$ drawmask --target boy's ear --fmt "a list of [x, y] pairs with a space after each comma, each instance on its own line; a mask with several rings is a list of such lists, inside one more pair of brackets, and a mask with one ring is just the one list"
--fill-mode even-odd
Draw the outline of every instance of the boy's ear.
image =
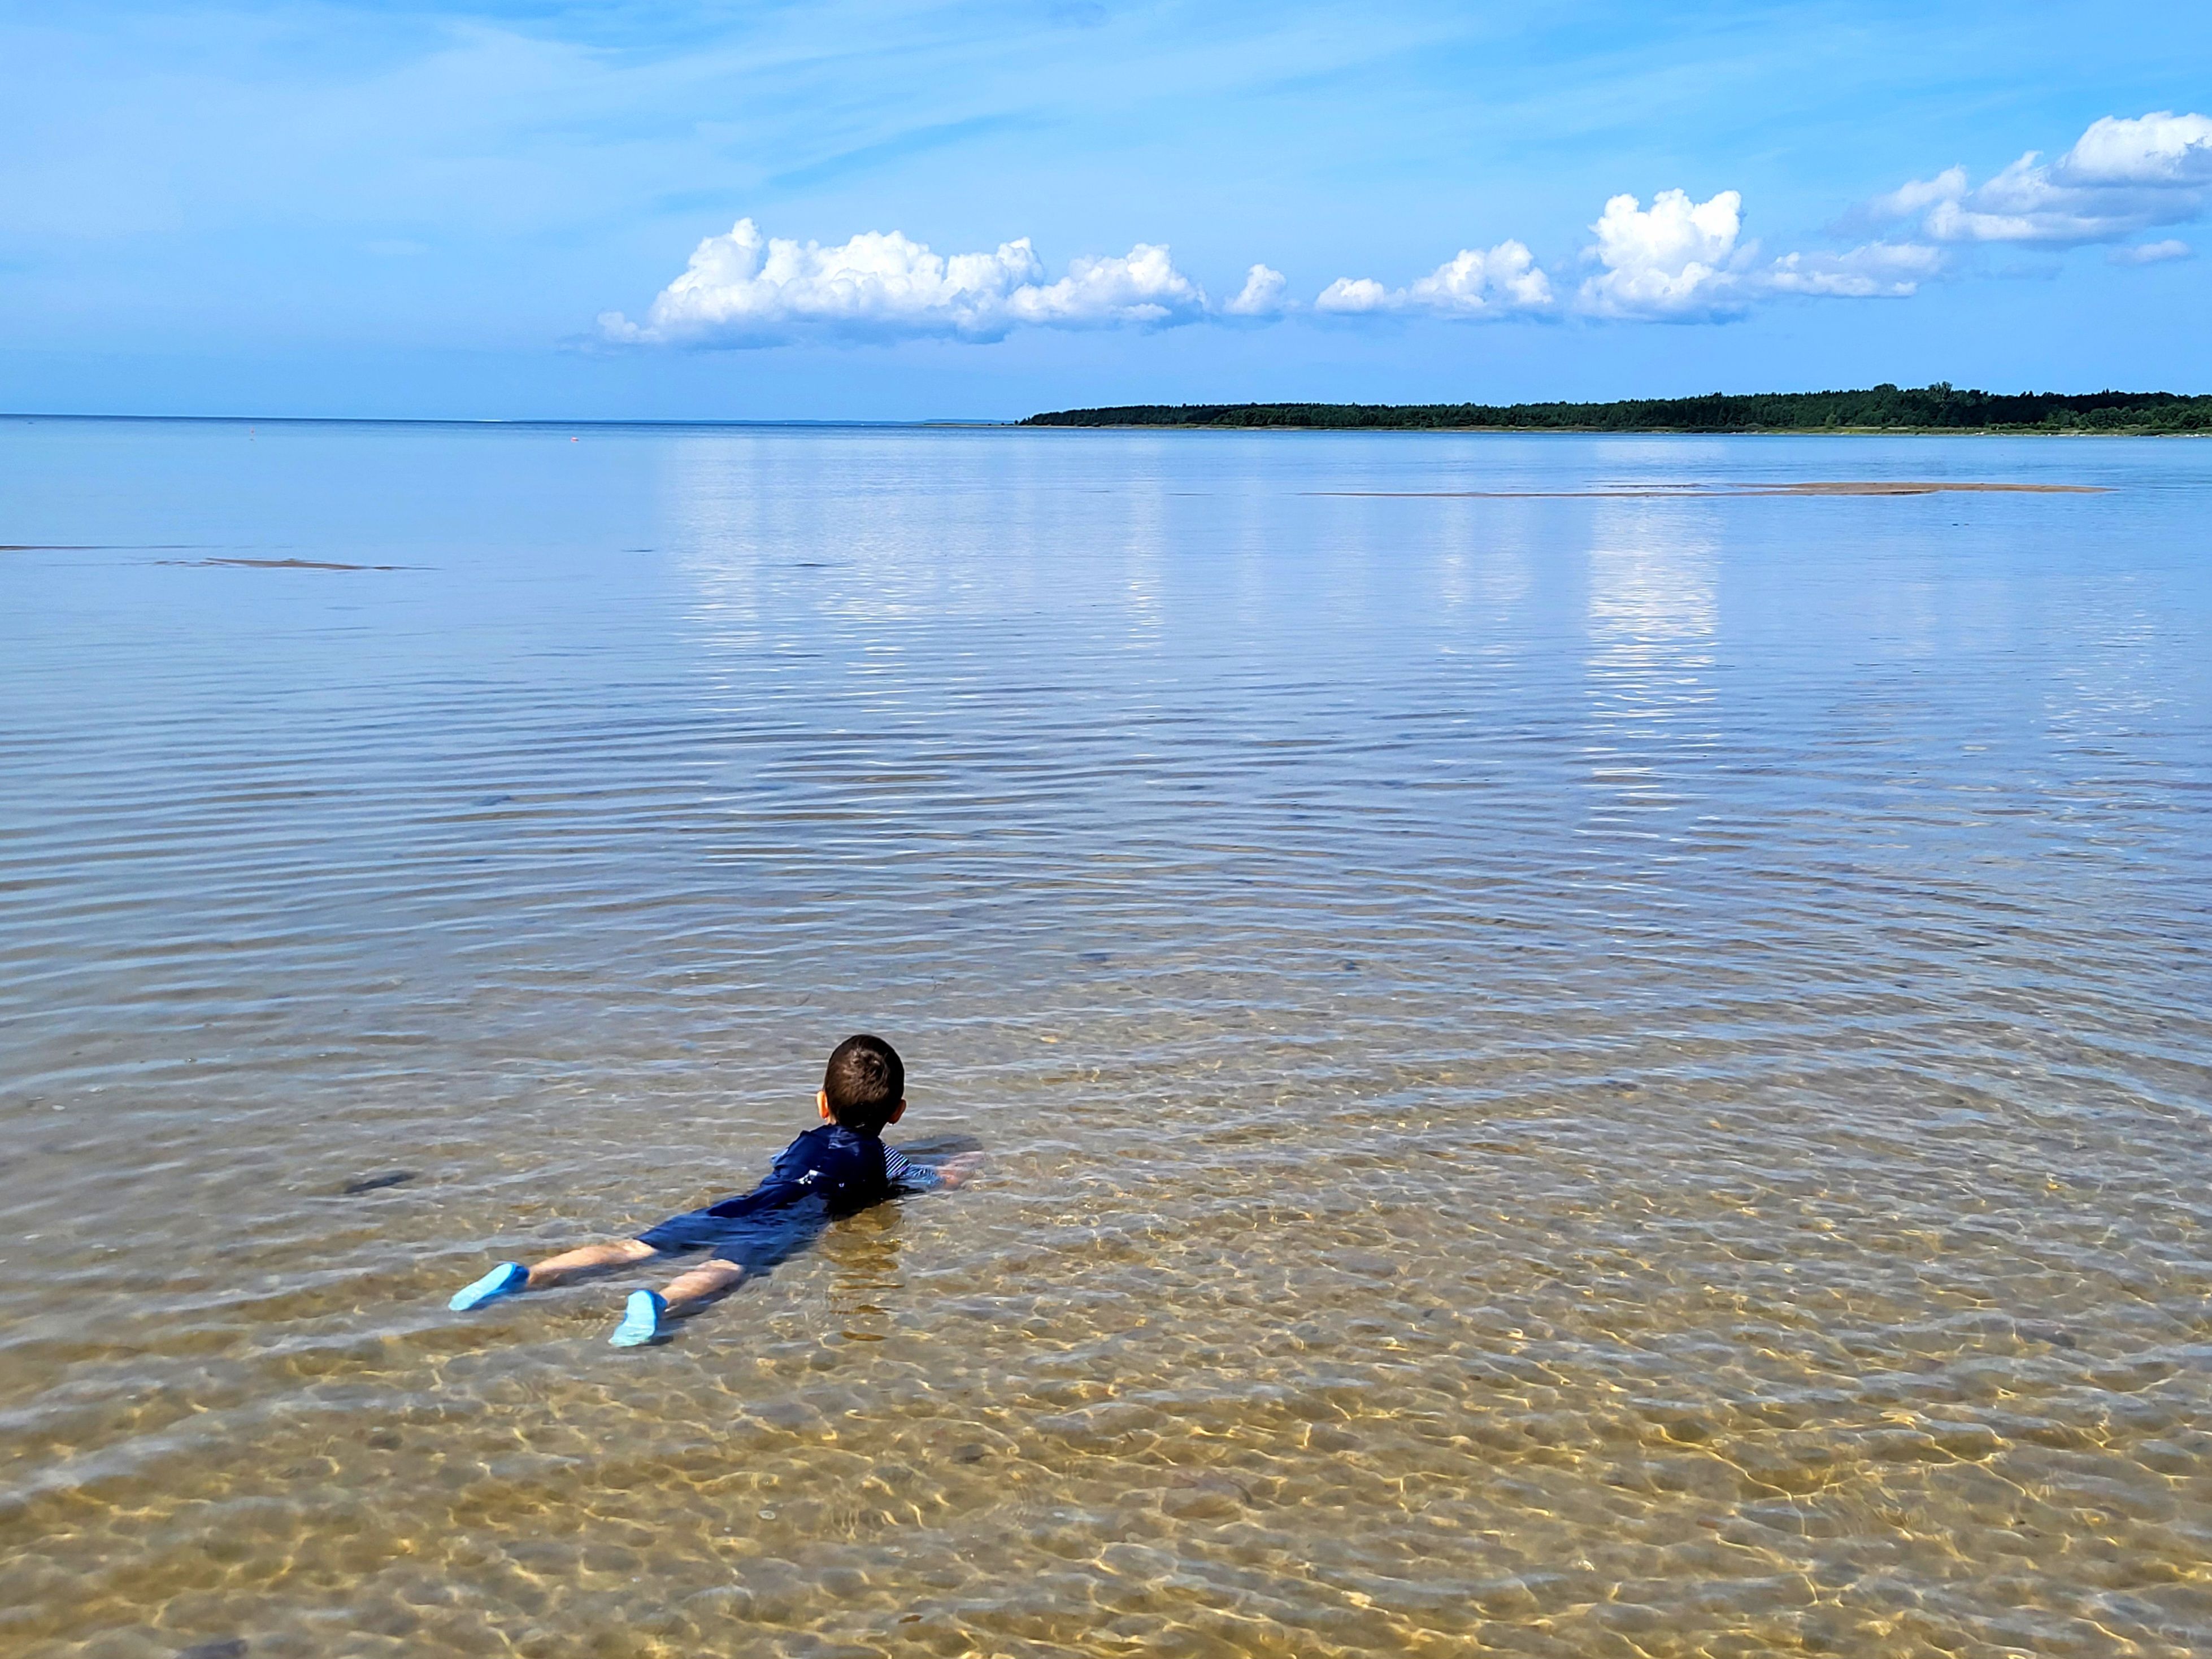
[[907, 1109], [907, 1101], [902, 1097], [886, 1120], [887, 1124], [896, 1124], [902, 1119]]
[[820, 1117], [826, 1121], [831, 1120], [833, 1115], [827, 1097], [826, 1090], [817, 1091], [817, 1109]]

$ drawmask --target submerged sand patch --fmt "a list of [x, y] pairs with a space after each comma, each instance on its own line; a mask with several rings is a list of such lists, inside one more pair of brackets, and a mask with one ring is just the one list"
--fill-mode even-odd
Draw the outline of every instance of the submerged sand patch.
[[1573, 490], [1306, 491], [1307, 495], [1374, 498], [1504, 499], [1698, 499], [1791, 496], [1900, 496], [1950, 493], [2109, 494], [2106, 486], [1977, 481], [1873, 480], [1869, 481], [1809, 481], [1785, 483], [1735, 483], [1633, 486]]
[[162, 560], [154, 562], [164, 565], [201, 568], [217, 567], [269, 569], [302, 569], [345, 571], [396, 571], [417, 568], [394, 565], [373, 565], [291, 558], [270, 560], [240, 557], [212, 557], [197, 560]]
[[1731, 487], [1733, 493], [1759, 495], [1907, 495], [1946, 493], [1996, 492], [2000, 493], [2067, 494], [2109, 493], [2109, 487], [2093, 485], [1971, 481], [1812, 481], [1784, 485]]

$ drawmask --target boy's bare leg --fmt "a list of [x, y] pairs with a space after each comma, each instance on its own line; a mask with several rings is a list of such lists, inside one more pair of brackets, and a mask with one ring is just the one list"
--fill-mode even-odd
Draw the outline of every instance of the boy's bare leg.
[[745, 1269], [735, 1263], [715, 1257], [677, 1276], [659, 1292], [641, 1290], [630, 1293], [623, 1319], [609, 1339], [611, 1345], [625, 1348], [643, 1346], [665, 1340], [667, 1319], [690, 1312], [735, 1286], [745, 1277]]
[[725, 1260], [712, 1259], [678, 1276], [666, 1285], [662, 1294], [668, 1312], [683, 1314], [736, 1286], [745, 1276], [745, 1268]]
[[526, 1290], [542, 1289], [594, 1271], [635, 1264], [653, 1258], [660, 1253], [653, 1246], [635, 1238], [592, 1244], [568, 1250], [527, 1267], [519, 1262], [504, 1262], [454, 1295], [447, 1305], [454, 1311], [468, 1311]]
[[538, 1289], [559, 1284], [579, 1274], [593, 1270], [627, 1265], [650, 1259], [659, 1253], [653, 1247], [635, 1238], [582, 1246], [538, 1262], [528, 1267], [527, 1288]]

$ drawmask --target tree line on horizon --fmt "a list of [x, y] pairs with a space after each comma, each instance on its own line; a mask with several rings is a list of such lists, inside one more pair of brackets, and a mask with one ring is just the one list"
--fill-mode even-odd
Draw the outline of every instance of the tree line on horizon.
[[1390, 404], [1304, 403], [1127, 405], [1039, 413], [1020, 422], [1025, 426], [1249, 428], [1492, 429], [1721, 433], [1845, 429], [2138, 434], [2212, 433], [2212, 395], [2136, 392], [1996, 394], [1938, 382], [1917, 389], [1884, 383], [1864, 390], [1735, 394], [1589, 403]]

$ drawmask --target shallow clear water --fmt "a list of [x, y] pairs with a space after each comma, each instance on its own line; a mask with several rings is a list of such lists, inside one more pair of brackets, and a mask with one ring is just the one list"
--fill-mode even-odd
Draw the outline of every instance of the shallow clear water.
[[[2161, 442], [446, 428], [0, 422], [0, 1634], [9, 1653], [137, 1656], [239, 1639], [251, 1656], [473, 1654], [2182, 1654], [2212, 1643], [2212, 445]], [[647, 1352], [603, 1345], [633, 1274], [452, 1316], [443, 1298], [483, 1268], [741, 1189], [807, 1119], [823, 1055], [865, 1027], [908, 1055], [913, 1138], [973, 1136], [992, 1159], [979, 1186], [865, 1214]], [[2107, 484], [2108, 495], [1728, 500], [1371, 498], [1323, 490], [1539, 489], [1885, 477]]]

